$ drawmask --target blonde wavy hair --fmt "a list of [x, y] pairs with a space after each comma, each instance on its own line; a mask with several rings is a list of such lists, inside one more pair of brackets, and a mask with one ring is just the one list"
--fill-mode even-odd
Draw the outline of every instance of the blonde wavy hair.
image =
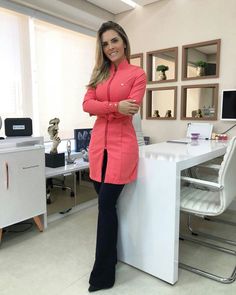
[[109, 77], [109, 71], [111, 63], [111, 62], [105, 55], [103, 51], [102, 42], [102, 34], [107, 31], [109, 30], [113, 30], [117, 32], [122, 39], [125, 45], [125, 54], [126, 58], [130, 63], [130, 44], [127, 36], [123, 28], [118, 24], [112, 21], [108, 21], [108, 22], [103, 23], [97, 33], [96, 49], [95, 64], [89, 83], [86, 87], [96, 88], [97, 84], [105, 80]]

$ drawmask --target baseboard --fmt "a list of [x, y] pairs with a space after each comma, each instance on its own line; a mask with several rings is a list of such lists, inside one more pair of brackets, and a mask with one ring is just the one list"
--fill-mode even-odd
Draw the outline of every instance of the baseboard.
[[73, 214], [80, 211], [96, 205], [97, 205], [98, 200], [97, 201], [97, 198], [91, 200], [78, 205], [74, 207], [68, 212], [64, 214], [56, 213], [48, 216], [47, 218], [47, 222], [48, 224], [55, 221], [68, 216], [69, 215]]

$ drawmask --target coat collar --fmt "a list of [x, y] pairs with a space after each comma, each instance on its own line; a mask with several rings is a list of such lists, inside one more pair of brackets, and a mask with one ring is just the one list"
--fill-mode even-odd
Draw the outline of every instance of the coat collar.
[[[127, 68], [127, 67], [129, 64], [127, 59], [125, 59], [121, 61], [117, 68], [117, 70], [121, 70]], [[112, 73], [113, 72], [116, 70], [114, 64], [111, 64], [111, 65], [110, 69]]]

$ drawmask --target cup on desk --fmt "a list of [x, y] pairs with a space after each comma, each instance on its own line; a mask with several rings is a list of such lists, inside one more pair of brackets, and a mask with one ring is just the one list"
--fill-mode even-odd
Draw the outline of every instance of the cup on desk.
[[198, 140], [199, 139], [199, 135], [201, 134], [198, 133], [191, 133], [191, 140]]

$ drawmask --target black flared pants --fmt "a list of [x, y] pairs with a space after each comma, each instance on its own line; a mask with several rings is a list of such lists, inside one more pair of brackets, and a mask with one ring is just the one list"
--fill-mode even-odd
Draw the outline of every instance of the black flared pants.
[[114, 285], [115, 279], [115, 268], [117, 260], [117, 240], [118, 224], [116, 208], [116, 204], [119, 196], [124, 186], [115, 184], [104, 183], [105, 174], [106, 170], [107, 159], [108, 155], [105, 149], [102, 171], [102, 182], [94, 182], [94, 186], [96, 191], [98, 195], [98, 211], [97, 236], [96, 249], [95, 262], [90, 276], [89, 283], [94, 286], [99, 287], [110, 287]]

